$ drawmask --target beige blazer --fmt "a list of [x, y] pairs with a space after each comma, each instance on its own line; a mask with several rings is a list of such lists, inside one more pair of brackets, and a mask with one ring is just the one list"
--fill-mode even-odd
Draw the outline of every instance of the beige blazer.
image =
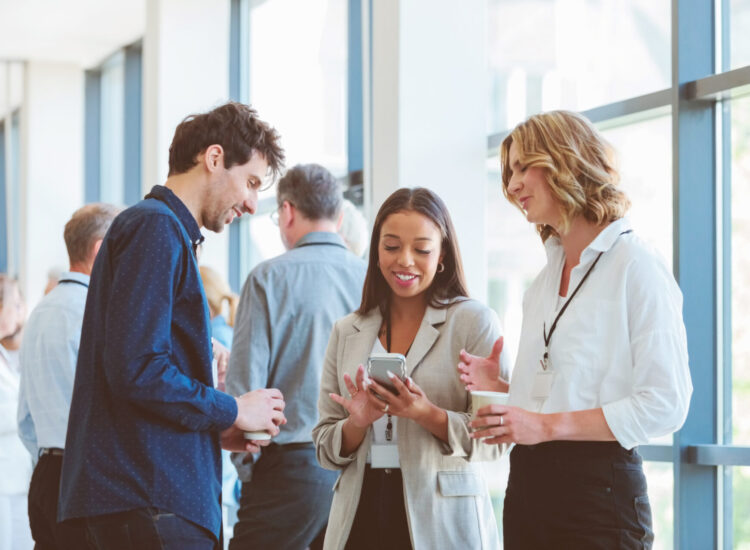
[[[493, 311], [473, 299], [453, 302], [447, 309], [428, 308], [407, 357], [407, 372], [423, 390], [432, 403], [448, 411], [449, 423], [449, 443], [445, 443], [411, 420], [399, 418], [397, 424], [398, 447], [404, 486], [405, 503], [413, 548], [417, 550], [448, 549], [495, 549], [499, 547], [498, 532], [487, 486], [478, 461], [498, 459], [497, 446], [484, 444], [469, 437], [470, 396], [458, 377], [459, 351], [464, 348], [471, 353], [486, 357], [499, 334], [499, 324]], [[358, 505], [367, 457], [372, 437], [370, 431], [354, 455], [341, 457], [342, 425], [349, 413], [329, 398], [331, 392], [349, 397], [343, 377], [346, 372], [354, 379], [358, 365], [366, 363], [381, 325], [382, 318], [377, 308], [365, 316], [352, 314], [335, 323], [327, 350], [318, 405], [321, 419], [312, 432], [319, 462], [326, 469], [342, 470], [334, 487], [334, 496], [324, 544], [326, 550], [339, 550], [345, 547]]]

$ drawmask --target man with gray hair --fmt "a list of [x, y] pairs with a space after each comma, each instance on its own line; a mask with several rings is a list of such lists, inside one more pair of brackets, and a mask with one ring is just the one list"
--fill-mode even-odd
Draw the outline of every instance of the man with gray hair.
[[90, 275], [103, 238], [119, 210], [109, 204], [95, 203], [79, 208], [65, 226], [64, 237], [70, 264], [69, 271], [62, 273], [59, 283], [42, 300], [33, 311], [27, 323], [20, 353], [21, 374], [18, 419], [20, 437], [34, 458], [39, 457], [31, 479], [28, 502], [30, 526], [37, 548], [53, 549], [88, 548], [85, 530], [80, 526], [57, 522], [58, 496], [66, 433], [81, 331]]
[[255, 548], [314, 549], [322, 546], [322, 537], [328, 518], [336, 474], [321, 468], [317, 463], [311, 433], [318, 420], [317, 400], [325, 351], [334, 322], [358, 308], [366, 269], [365, 263], [350, 252], [337, 233], [343, 197], [340, 185], [327, 169], [315, 164], [293, 166], [279, 182], [277, 192], [278, 209], [272, 214], [288, 252], [260, 264], [250, 273], [244, 285], [236, 317], [232, 351], [226, 382], [227, 391], [234, 396], [251, 390], [270, 387], [279, 388], [285, 395], [287, 424], [253, 464], [253, 454], [235, 454], [233, 459], [243, 482], [239, 514], [230, 549]]

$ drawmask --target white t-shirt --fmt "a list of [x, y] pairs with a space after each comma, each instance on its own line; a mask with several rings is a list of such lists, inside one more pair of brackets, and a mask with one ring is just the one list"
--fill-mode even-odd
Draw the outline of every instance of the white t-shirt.
[[620, 235], [631, 227], [625, 218], [607, 226], [582, 253], [579, 265], [572, 270], [567, 295], [571, 295], [600, 252], [601, 258], [559, 320], [549, 344], [549, 369], [555, 374], [547, 399], [534, 399], [532, 390], [544, 351], [543, 326], [549, 332], [558, 310], [560, 281], [565, 255], [558, 238], [550, 237], [545, 244], [548, 262], [524, 295], [522, 329], [517, 360], [511, 379], [509, 404], [529, 410], [550, 413], [602, 408], [608, 425], [620, 444], [628, 449], [679, 429], [686, 418], [692, 387], [688, 365], [686, 334], [682, 318], [682, 294], [673, 277], [658, 254], [634, 233]]

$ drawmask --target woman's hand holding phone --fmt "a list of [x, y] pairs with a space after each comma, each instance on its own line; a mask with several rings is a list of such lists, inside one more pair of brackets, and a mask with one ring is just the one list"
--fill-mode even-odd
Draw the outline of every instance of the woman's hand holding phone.
[[392, 373], [388, 373], [389, 378], [399, 394], [395, 394], [379, 383], [375, 379], [371, 379], [368, 389], [367, 396], [373, 407], [378, 407], [383, 414], [387, 413], [395, 416], [413, 419], [417, 422], [431, 411], [433, 406], [420, 387], [409, 377], [402, 381]]
[[[383, 402], [374, 398], [368, 390], [372, 382], [368, 383], [365, 379], [365, 370], [363, 365], [359, 365], [356, 374], [356, 384], [351, 378], [349, 374], [344, 374], [344, 381], [351, 397], [348, 399], [337, 394], [329, 394], [331, 399], [346, 409], [349, 413], [351, 422], [357, 427], [361, 429], [366, 428], [384, 415]], [[371, 396], [377, 402], [376, 404], [371, 400]]]

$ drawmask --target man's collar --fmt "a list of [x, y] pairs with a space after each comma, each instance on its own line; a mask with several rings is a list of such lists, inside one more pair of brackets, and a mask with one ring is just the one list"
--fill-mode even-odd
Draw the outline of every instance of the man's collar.
[[85, 284], [89, 284], [90, 280], [90, 276], [80, 272], [74, 271], [66, 271], [61, 273], [60, 280], [72, 280], [80, 282]]
[[293, 248], [297, 248], [310, 245], [323, 244], [335, 245], [347, 248], [342, 238], [337, 233], [322, 231], [313, 231], [302, 236], [295, 244]]
[[205, 238], [201, 233], [197, 222], [186, 206], [174, 192], [165, 186], [155, 185], [152, 189], [150, 193], [145, 196], [146, 199], [151, 198], [159, 200], [167, 205], [177, 217], [186, 230], [190, 239], [194, 249], [203, 242]]

